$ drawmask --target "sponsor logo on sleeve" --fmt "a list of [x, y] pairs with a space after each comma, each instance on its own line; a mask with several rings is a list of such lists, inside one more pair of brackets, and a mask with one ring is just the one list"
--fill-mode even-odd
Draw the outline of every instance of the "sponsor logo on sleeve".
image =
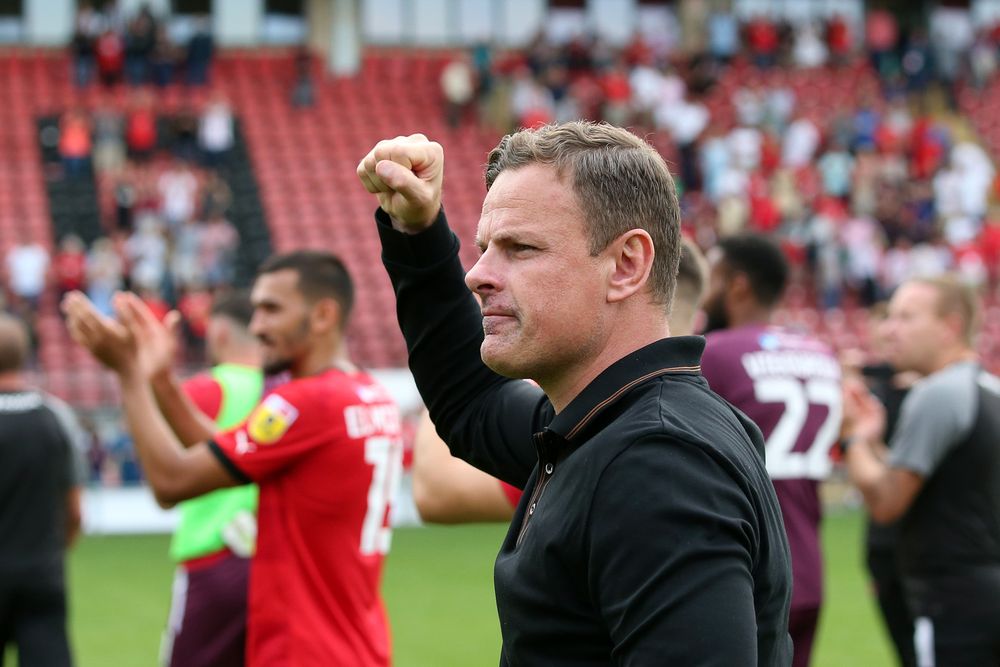
[[265, 399], [253, 412], [247, 422], [247, 431], [254, 442], [263, 445], [274, 444], [286, 433], [298, 417], [298, 410], [280, 395], [272, 394]]

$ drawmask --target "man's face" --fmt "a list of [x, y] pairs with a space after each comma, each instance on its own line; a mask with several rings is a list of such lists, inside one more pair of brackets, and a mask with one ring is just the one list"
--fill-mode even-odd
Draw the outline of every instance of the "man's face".
[[950, 334], [947, 322], [938, 312], [938, 291], [934, 286], [918, 283], [906, 283], [897, 289], [889, 304], [888, 315], [883, 331], [889, 360], [898, 370], [913, 370], [927, 374], [937, 351], [949, 343]]
[[481, 348], [482, 360], [492, 369], [506, 376], [532, 378], [542, 383], [561, 376], [596, 356], [608, 320], [607, 280], [614, 265], [607, 252], [591, 257], [582, 212], [569, 183], [560, 182], [553, 167], [532, 165], [501, 173], [494, 183], [484, 201], [476, 239], [483, 255], [466, 276], [467, 286], [481, 298], [485, 339]]
[[729, 328], [730, 320], [726, 304], [726, 300], [729, 284], [730, 274], [721, 252], [718, 248], [713, 248], [707, 255], [710, 267], [708, 286], [702, 308], [705, 314], [705, 324], [704, 333]]
[[290, 269], [264, 274], [256, 279], [251, 294], [251, 302], [255, 308], [249, 331], [260, 341], [263, 361], [262, 366], [266, 374], [275, 374], [292, 369], [307, 352], [310, 345], [310, 307], [298, 289], [298, 274]]

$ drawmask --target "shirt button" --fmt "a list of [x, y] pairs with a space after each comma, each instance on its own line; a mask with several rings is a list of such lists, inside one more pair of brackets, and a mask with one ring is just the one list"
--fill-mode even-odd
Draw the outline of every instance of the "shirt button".
[[551, 475], [554, 469], [554, 465], [550, 462], [545, 465], [544, 469], [545, 473]]
[[532, 503], [530, 507], [529, 508], [529, 512], [528, 510], [529, 516], [532, 515], [533, 515], [534, 511], [535, 511], [536, 503]]

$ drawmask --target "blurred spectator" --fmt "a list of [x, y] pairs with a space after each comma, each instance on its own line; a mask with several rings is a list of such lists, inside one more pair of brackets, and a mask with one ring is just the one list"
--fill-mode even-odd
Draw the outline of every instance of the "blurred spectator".
[[199, 16], [195, 19], [193, 32], [188, 42], [186, 52], [186, 80], [189, 85], [200, 86], [207, 83], [214, 52], [214, 42], [210, 26], [210, 19], [206, 16]]
[[226, 181], [216, 171], [210, 171], [202, 187], [202, 198], [200, 216], [202, 220], [212, 219], [218, 217], [225, 217], [228, 212], [232, 202], [232, 192]]
[[115, 316], [111, 302], [113, 294], [123, 288], [123, 262], [111, 239], [103, 237], [93, 241], [87, 257], [87, 285], [86, 292], [88, 297], [94, 304], [98, 311], [107, 316]]
[[8, 280], [8, 287], [13, 298], [11, 305], [23, 317], [29, 315], [33, 318], [39, 307], [41, 298], [46, 286], [50, 257], [49, 252], [38, 242], [18, 242], [9, 250], [5, 259], [5, 264]]
[[446, 64], [440, 75], [440, 85], [445, 104], [445, 121], [451, 128], [458, 128], [474, 99], [476, 85], [471, 60], [468, 55], [463, 53], [458, 55]]
[[170, 229], [175, 230], [195, 215], [198, 187], [197, 179], [190, 169], [184, 163], [175, 163], [166, 168], [159, 177], [157, 186], [159, 191], [161, 204], [161, 212]]
[[896, 69], [893, 60], [898, 43], [899, 35], [899, 30], [896, 18], [891, 12], [885, 9], [873, 9], [868, 12], [865, 23], [866, 45], [871, 63], [877, 74], [884, 77]]
[[671, 113], [658, 116], [658, 123], [667, 122], [666, 127], [679, 150], [681, 182], [685, 191], [695, 189], [700, 189], [700, 180], [698, 174], [698, 162], [696, 150], [698, 139], [709, 123], [709, 112], [703, 104], [686, 100], [674, 105]]
[[231, 284], [233, 276], [233, 265], [239, 244], [239, 235], [237, 231], [229, 221], [223, 217], [218, 216], [207, 221], [204, 226], [201, 238], [200, 261], [205, 271], [206, 285], [211, 288], [222, 287]]
[[92, 145], [90, 123], [86, 113], [82, 109], [74, 108], [64, 113], [60, 121], [59, 150], [66, 175], [71, 178], [75, 178], [87, 173], [90, 160]]
[[975, 39], [975, 34], [969, 9], [965, 8], [937, 6], [930, 13], [930, 31], [937, 76], [946, 83], [953, 83], [963, 76], [966, 59]]
[[125, 71], [127, 81], [133, 85], [143, 85], [149, 80], [150, 57], [155, 43], [157, 25], [156, 20], [148, 4], [143, 4], [139, 11], [128, 23], [124, 37]]
[[94, 137], [93, 162], [95, 169], [99, 172], [117, 172], [124, 166], [125, 158], [125, 145], [122, 117], [110, 106], [102, 106], [95, 111], [93, 117]]
[[802, 68], [813, 68], [825, 65], [828, 59], [829, 52], [816, 27], [812, 22], [803, 21], [795, 28], [794, 35], [793, 60], [796, 66]]
[[933, 56], [926, 30], [920, 26], [916, 26], [911, 31], [903, 52], [901, 60], [901, 70], [908, 90], [912, 92], [923, 92], [932, 80], [934, 69]]
[[782, 147], [782, 155], [781, 164], [795, 169], [803, 167], [811, 163], [820, 142], [820, 134], [815, 122], [811, 118], [801, 117], [791, 123], [785, 136]]
[[192, 219], [188, 221], [177, 230], [173, 237], [173, 251], [171, 257], [171, 272], [178, 292], [183, 293], [196, 286], [204, 285], [207, 278], [201, 255], [203, 243], [204, 229], [203, 224]]
[[91, 3], [85, 0], [80, 3], [75, 23], [72, 41], [72, 49], [74, 69], [74, 81], [78, 87], [85, 87], [92, 81], [96, 67], [95, 54], [97, 41], [102, 31], [102, 22], [100, 14], [94, 9]]
[[831, 145], [831, 149], [821, 157], [817, 165], [821, 175], [824, 194], [839, 198], [846, 198], [850, 192], [854, 162], [853, 158], [843, 145], [835, 141]]
[[170, 39], [166, 26], [161, 25], [156, 29], [153, 47], [149, 56], [149, 64], [152, 82], [157, 86], [162, 88], [173, 82], [175, 74], [175, 70], [179, 60], [179, 55], [177, 47]]
[[129, 235], [134, 229], [134, 211], [137, 197], [136, 188], [132, 175], [126, 171], [118, 177], [114, 185], [113, 192], [115, 207], [115, 225], [117, 230]]
[[535, 127], [553, 121], [555, 103], [552, 93], [535, 78], [529, 69], [523, 67], [514, 76], [511, 103], [515, 121], [519, 127]]
[[849, 25], [842, 15], [838, 14], [834, 14], [827, 23], [826, 38], [826, 42], [831, 60], [834, 65], [844, 65], [850, 58], [852, 46], [852, 39]]
[[204, 343], [213, 301], [212, 293], [199, 284], [193, 284], [183, 291], [178, 300], [177, 309], [182, 317], [183, 329], [187, 344], [187, 351], [189, 356], [204, 354]]
[[200, 118], [198, 139], [200, 148], [207, 165], [212, 166], [219, 165], [234, 144], [234, 121], [231, 109], [226, 99], [221, 93], [217, 93], [210, 100], [204, 109]]
[[777, 26], [765, 15], [761, 14], [752, 18], [745, 27], [747, 43], [754, 64], [761, 69], [768, 69], [774, 66], [777, 61], [779, 45], [779, 37]]
[[80, 237], [73, 234], [68, 234], [60, 242], [52, 263], [53, 279], [61, 297], [68, 292], [76, 290], [84, 290], [87, 276], [87, 263], [86, 248]]
[[145, 161], [151, 158], [157, 146], [158, 140], [157, 120], [155, 114], [153, 97], [149, 94], [144, 92], [135, 96], [131, 103], [131, 108], [127, 116], [125, 133], [126, 143], [131, 158], [140, 161]]
[[124, 255], [129, 267], [129, 279], [131, 288], [136, 291], [144, 290], [148, 292], [159, 291], [164, 285], [166, 276], [168, 248], [163, 229], [155, 217], [146, 215], [139, 219], [136, 231], [125, 242]]
[[632, 93], [629, 82], [629, 75], [623, 60], [616, 60], [613, 64], [606, 68], [600, 74], [601, 87], [604, 95], [603, 118], [613, 125], [621, 127], [628, 125], [630, 114], [630, 101]]
[[974, 86], [978, 89], [982, 89], [995, 75], [998, 69], [998, 63], [997, 44], [993, 41], [992, 36], [987, 30], [980, 30], [968, 54], [971, 79]]
[[171, 148], [174, 154], [178, 159], [188, 162], [195, 162], [198, 154], [198, 144], [199, 118], [193, 107], [190, 103], [184, 102], [170, 120]]
[[115, 31], [108, 29], [97, 39], [95, 46], [96, 61], [99, 78], [104, 85], [110, 87], [118, 83], [121, 79], [124, 67], [124, 46], [121, 36]]
[[739, 32], [739, 25], [734, 15], [729, 11], [725, 11], [717, 6], [708, 17], [707, 25], [708, 35], [708, 44], [710, 55], [718, 62], [728, 65], [737, 53], [740, 45]]

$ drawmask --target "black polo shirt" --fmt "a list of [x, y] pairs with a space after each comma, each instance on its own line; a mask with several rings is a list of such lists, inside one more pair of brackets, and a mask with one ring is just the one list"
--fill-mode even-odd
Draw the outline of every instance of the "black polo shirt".
[[605, 370], [558, 415], [539, 388], [498, 376], [483, 365], [478, 351], [483, 338], [480, 311], [463, 282], [463, 270], [457, 258], [458, 242], [442, 217], [426, 232], [411, 236], [393, 232], [383, 212], [377, 213], [385, 263], [397, 294], [397, 311], [410, 354], [410, 365], [435, 424], [455, 454], [525, 491], [495, 564], [495, 586], [503, 640], [501, 665], [582, 666], [594, 665], [787, 665], [792, 657], [787, 628], [791, 583], [788, 547], [777, 501], [763, 463], [763, 442], [758, 428], [710, 390], [698, 370], [703, 341], [700, 337], [667, 338], [632, 353]]

